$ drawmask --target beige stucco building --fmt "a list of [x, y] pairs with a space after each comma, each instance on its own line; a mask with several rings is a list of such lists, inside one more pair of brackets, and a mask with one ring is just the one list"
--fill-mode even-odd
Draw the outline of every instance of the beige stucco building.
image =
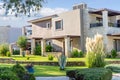
[[45, 47], [46, 43], [52, 45], [53, 47], [53, 51], [58, 52], [64, 52], [66, 56], [70, 56], [70, 52], [74, 49], [85, 51], [85, 43], [86, 37], [92, 37], [96, 34], [98, 33], [103, 35], [105, 48], [107, 52], [109, 52], [113, 49], [115, 49], [118, 51], [120, 51], [120, 16], [120, 12], [108, 9], [97, 9], [89, 8], [88, 9], [87, 4], [81, 4], [73, 6], [73, 10], [59, 14], [57, 14], [41, 18], [29, 21], [27, 22], [30, 22], [32, 26], [32, 34], [31, 38], [32, 38], [31, 44], [32, 52], [38, 42], [40, 45], [41, 43], [42, 50], [42, 54], [46, 53], [45, 52]]

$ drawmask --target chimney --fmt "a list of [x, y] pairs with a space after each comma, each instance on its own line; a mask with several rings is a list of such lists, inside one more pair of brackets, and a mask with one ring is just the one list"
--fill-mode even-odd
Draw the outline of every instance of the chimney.
[[83, 9], [87, 8], [87, 4], [83, 3], [79, 3], [81, 4], [77, 4], [73, 6], [73, 10], [78, 9]]

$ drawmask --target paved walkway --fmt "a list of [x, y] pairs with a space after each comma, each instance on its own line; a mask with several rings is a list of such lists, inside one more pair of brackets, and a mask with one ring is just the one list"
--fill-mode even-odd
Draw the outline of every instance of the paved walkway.
[[36, 80], [69, 80], [69, 78], [64, 76], [60, 76], [62, 77], [36, 77]]
[[112, 80], [120, 80], [120, 74], [113, 74]]
[[[62, 77], [36, 77], [36, 80], [69, 80], [69, 78], [65, 76], [60, 76]], [[112, 78], [112, 80], [120, 80], [120, 74], [114, 74]]]

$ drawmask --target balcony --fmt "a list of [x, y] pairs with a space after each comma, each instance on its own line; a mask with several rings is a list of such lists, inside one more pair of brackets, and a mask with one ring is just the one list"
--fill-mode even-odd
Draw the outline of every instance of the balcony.
[[120, 23], [113, 23], [109, 22], [108, 25], [110, 27], [115, 27], [120, 28]]
[[97, 27], [99, 27], [103, 26], [103, 23], [90, 23], [90, 28]]

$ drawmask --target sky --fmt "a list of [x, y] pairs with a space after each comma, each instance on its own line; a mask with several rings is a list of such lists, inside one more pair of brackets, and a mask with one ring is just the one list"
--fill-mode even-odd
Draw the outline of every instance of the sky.
[[[54, 14], [58, 14], [66, 11], [72, 10], [72, 6], [76, 4], [85, 3], [86, 3], [88, 7], [100, 9], [98, 8], [107, 8], [120, 11], [120, 0], [46, 0], [44, 4], [43, 2], [43, 9], [42, 7], [39, 13], [41, 16], [41, 17], [50, 15]], [[40, 18], [40, 16], [38, 17], [29, 17], [31, 18], [25, 17], [20, 17], [16, 18], [13, 16], [3, 16], [4, 12], [5, 12], [3, 8], [2, 10], [0, 7], [0, 15], [3, 15], [1, 16], [0, 17], [0, 26], [5, 26], [9, 25], [13, 27], [21, 27], [27, 25], [28, 25], [27, 21], [33, 19]]]

